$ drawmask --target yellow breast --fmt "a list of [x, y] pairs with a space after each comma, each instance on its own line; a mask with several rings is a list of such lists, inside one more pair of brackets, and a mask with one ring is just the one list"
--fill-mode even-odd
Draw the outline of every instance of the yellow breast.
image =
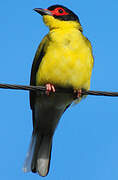
[[78, 29], [74, 28], [72, 29], [59, 29], [53, 30], [48, 34], [49, 38], [48, 46], [45, 55], [42, 60], [39, 67], [36, 78], [37, 85], [44, 85], [47, 83], [52, 83], [52, 84], [64, 87], [72, 87], [75, 89], [82, 88], [89, 89], [90, 85], [90, 80], [93, 64], [93, 58], [89, 42]]

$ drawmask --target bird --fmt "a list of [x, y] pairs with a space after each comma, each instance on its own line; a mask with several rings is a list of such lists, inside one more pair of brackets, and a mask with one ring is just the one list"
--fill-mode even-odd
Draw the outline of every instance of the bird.
[[[48, 34], [44, 36], [36, 52], [32, 66], [31, 72], [30, 85], [37, 86], [45, 86], [46, 90], [45, 92], [34, 91], [30, 91], [30, 106], [32, 111], [33, 127], [32, 138], [23, 169], [25, 173], [31, 171], [38, 174], [43, 177], [47, 175], [49, 171], [51, 155], [53, 137], [56, 128], [62, 115], [71, 104], [81, 102], [79, 101], [83, 98], [82, 94], [82, 90], [89, 90], [91, 77], [94, 61], [92, 50], [92, 46], [89, 40], [83, 34], [83, 30], [78, 17], [75, 13], [66, 7], [61, 5], [55, 5], [50, 6], [46, 9], [40, 8], [33, 9], [42, 16], [45, 25], [48, 26], [49, 30]], [[56, 88], [72, 89], [75, 94], [76, 94], [77, 98], [73, 99], [73, 94], [64, 92], [58, 93], [56, 92]]]

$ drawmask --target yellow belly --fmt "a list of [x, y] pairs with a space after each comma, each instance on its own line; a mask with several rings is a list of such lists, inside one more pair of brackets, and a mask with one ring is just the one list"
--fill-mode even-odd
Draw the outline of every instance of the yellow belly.
[[75, 39], [75, 34], [72, 35], [72, 37], [66, 36], [68, 37], [64, 38], [65, 36], [62, 37], [62, 41], [58, 34], [57, 33], [57, 37], [56, 41], [50, 41], [49, 45], [46, 51], [46, 53], [41, 62], [36, 78], [37, 85], [44, 85], [47, 83], [52, 83], [52, 84], [64, 87], [72, 87], [76, 89], [82, 88], [89, 89], [90, 85], [90, 80], [93, 64], [93, 59], [92, 54], [90, 49], [85, 42], [84, 38], [83, 40], [81, 33]]

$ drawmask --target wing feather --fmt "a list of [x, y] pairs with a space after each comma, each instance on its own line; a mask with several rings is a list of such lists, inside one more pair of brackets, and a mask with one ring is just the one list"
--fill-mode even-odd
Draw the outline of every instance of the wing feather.
[[[46, 49], [47, 49], [48, 41], [48, 35], [44, 37], [37, 50], [34, 58], [31, 70], [30, 85], [34, 85], [35, 87], [36, 83], [36, 74], [38, 70], [43, 57], [44, 57]], [[30, 91], [30, 105], [31, 109], [33, 109], [35, 96], [35, 92], [34, 91]]]

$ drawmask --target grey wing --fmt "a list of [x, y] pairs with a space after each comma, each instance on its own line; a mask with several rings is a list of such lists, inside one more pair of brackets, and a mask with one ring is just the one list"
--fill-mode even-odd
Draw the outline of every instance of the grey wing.
[[[47, 43], [47, 36], [45, 36], [38, 48], [33, 62], [31, 70], [30, 85], [31, 85], [35, 86], [36, 84], [36, 74], [39, 68], [41, 61], [45, 54]], [[35, 91], [30, 91], [30, 105], [31, 109], [33, 109], [35, 98]]]

